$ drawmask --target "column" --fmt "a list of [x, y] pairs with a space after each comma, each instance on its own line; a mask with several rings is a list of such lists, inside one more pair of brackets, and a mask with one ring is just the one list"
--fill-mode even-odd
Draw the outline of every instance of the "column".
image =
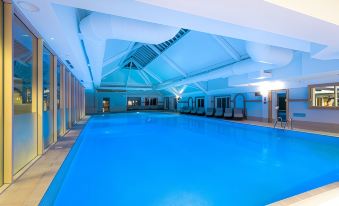
[[[43, 153], [44, 149], [43, 140], [43, 41], [42, 39], [38, 39], [37, 48], [38, 57], [37, 68], [37, 72], [36, 77], [37, 75], [37, 81], [33, 81], [33, 82], [37, 82], [37, 128], [37, 133], [38, 155], [44, 154]], [[34, 96], [32, 96], [32, 99], [34, 99]], [[33, 104], [31, 108], [34, 108]]]
[[51, 77], [50, 75], [51, 86], [50, 88], [51, 104], [53, 120], [53, 128], [52, 132], [53, 136], [53, 142], [57, 142], [57, 136], [58, 138], [57, 129], [57, 60], [57, 56], [54, 56], [53, 61], [53, 65], [51, 73], [50, 71]]
[[4, 184], [10, 184], [13, 179], [13, 159], [12, 148], [13, 126], [13, 61], [13, 52], [12, 19], [13, 15], [12, 10], [12, 3], [4, 3], [4, 52], [3, 56], [4, 69], [3, 73], [4, 81], [3, 91], [4, 95], [4, 152]]

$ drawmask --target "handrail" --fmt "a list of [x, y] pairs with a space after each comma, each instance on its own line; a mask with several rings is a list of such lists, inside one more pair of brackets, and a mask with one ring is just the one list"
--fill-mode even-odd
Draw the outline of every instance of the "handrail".
[[278, 117], [275, 121], [274, 124], [274, 128], [276, 128], [277, 123], [280, 122], [280, 124], [281, 128], [286, 129], [287, 126], [287, 129], [289, 125], [290, 127], [290, 129], [293, 130], [293, 122], [292, 118], [288, 118], [287, 121], [284, 122], [282, 119], [282, 117]]

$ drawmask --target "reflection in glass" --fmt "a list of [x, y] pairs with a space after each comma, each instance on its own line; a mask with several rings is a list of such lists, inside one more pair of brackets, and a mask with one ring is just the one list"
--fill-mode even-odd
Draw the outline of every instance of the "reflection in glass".
[[53, 61], [53, 57], [51, 52], [45, 47], [43, 49], [43, 138], [44, 148], [46, 149], [53, 141], [53, 113], [51, 107], [51, 100], [50, 102], [51, 96], [51, 81], [53, 72], [52, 71]]
[[28, 163], [37, 156], [37, 134], [36, 127], [37, 123], [36, 102], [36, 88], [33, 87], [33, 81], [36, 81], [33, 74], [36, 69], [36, 52], [33, 48], [37, 47], [32, 45], [37, 43], [37, 39], [16, 16], [13, 16], [13, 67], [14, 73], [13, 77], [14, 81], [13, 96], [14, 107], [13, 128], [13, 172], [15, 174]]
[[334, 107], [335, 105], [335, 87], [333, 86], [324, 86], [320, 87], [316, 87], [312, 88], [313, 104], [313, 106], [320, 107]]
[[60, 75], [61, 69], [61, 64], [58, 60], [57, 65], [57, 133], [58, 135], [61, 134], [61, 118], [60, 101], [60, 77], [61, 73]]
[[66, 129], [69, 129], [69, 118], [68, 120], [69, 116], [69, 91], [70, 93], [69, 84], [69, 72], [67, 71], [65, 71], [65, 115], [66, 125]]

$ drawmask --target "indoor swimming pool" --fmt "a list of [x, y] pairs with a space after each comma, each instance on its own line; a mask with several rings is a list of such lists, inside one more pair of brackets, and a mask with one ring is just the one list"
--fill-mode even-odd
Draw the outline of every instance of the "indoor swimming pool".
[[265, 205], [302, 192], [339, 180], [339, 138], [292, 131], [287, 131], [224, 121], [220, 119], [161, 113], [140, 113], [104, 114], [92, 117], [78, 139], [46, 193], [40, 205], [105, 205], [128, 206], [226, 206], [258, 206]]

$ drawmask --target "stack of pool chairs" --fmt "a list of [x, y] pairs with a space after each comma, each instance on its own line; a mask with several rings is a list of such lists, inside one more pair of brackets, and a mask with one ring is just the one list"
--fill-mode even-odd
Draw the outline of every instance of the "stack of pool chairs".
[[182, 107], [180, 111], [180, 113], [185, 114], [189, 114], [191, 111], [192, 110], [188, 107]]
[[191, 108], [187, 107], [183, 107], [182, 109], [181, 107], [180, 113], [185, 114], [189, 114], [202, 116], [205, 115], [205, 111], [204, 107], [200, 107], [196, 108], [195, 107]]
[[217, 109], [211, 108], [207, 108], [205, 114], [205, 116], [210, 117], [214, 117], [230, 119], [234, 119], [241, 120], [245, 118], [244, 113], [244, 109], [242, 108], [234, 108], [236, 109], [230, 108], [224, 108], [226, 109], [220, 108], [215, 108]]
[[203, 116], [205, 115], [207, 117], [216, 117], [221, 118], [232, 119], [241, 120], [245, 118], [244, 113], [244, 109], [242, 108], [234, 108], [236, 109], [230, 108], [224, 108], [226, 109], [220, 108], [215, 108], [217, 109], [212, 108], [208, 108], [207, 107], [206, 112], [204, 107], [198, 107], [200, 108], [192, 107], [194, 108], [186, 107], [182, 107], [180, 111], [180, 113], [185, 114], [189, 114]]

